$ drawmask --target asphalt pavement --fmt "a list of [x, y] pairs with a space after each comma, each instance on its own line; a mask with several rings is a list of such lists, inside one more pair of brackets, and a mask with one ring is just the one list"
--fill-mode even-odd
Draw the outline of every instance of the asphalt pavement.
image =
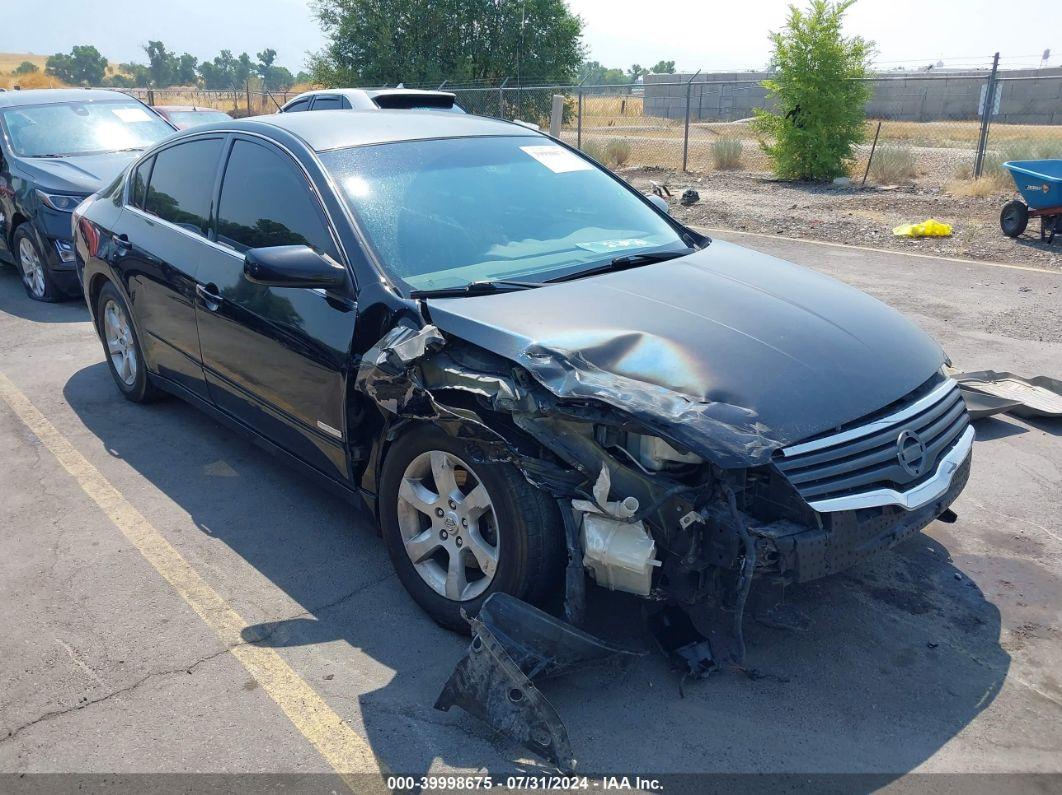
[[[370, 519], [176, 399], [139, 407], [118, 397], [82, 303], [41, 305], [26, 299], [13, 268], [0, 266], [0, 736], [0, 773], [221, 773], [362, 774], [525, 773], [545, 770], [524, 751], [458, 710], [440, 713], [431, 706], [467, 642], [433, 624], [402, 591]], [[955, 506], [957, 523], [935, 524], [898, 548], [840, 575], [785, 591], [786, 602], [810, 620], [805, 630], [771, 628], [747, 616], [749, 675], [725, 673], [683, 687], [659, 654], [649, 654], [622, 668], [587, 671], [542, 686], [566, 722], [581, 771], [592, 774], [739, 773], [865, 773], [876, 787], [911, 773], [1060, 773], [1062, 760], [1062, 423], [1004, 417], [979, 422], [972, 479]], [[719, 236], [829, 273], [886, 301], [940, 339], [957, 367], [1062, 376], [1062, 274], [721, 232]], [[597, 593], [590, 607], [601, 632], [635, 632], [636, 621], [615, 622], [637, 599]]]

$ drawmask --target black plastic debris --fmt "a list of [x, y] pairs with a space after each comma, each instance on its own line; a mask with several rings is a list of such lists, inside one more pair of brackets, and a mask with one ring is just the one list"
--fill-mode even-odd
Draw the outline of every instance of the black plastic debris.
[[[1008, 372], [985, 371], [956, 373], [951, 376], [957, 381], [972, 417], [976, 418], [970, 405], [978, 409], [992, 404], [994, 398], [997, 409], [991, 413], [1007, 412], [1022, 417], [1062, 417], [1062, 381], [1046, 376], [1038, 376], [1027, 379]], [[1006, 408], [1000, 408], [1004, 403], [1011, 404]], [[989, 416], [981, 412], [980, 416]]]
[[717, 666], [713, 657], [709, 641], [695, 629], [687, 613], [676, 607], [668, 606], [654, 613], [649, 618], [649, 627], [656, 641], [674, 669], [687, 676], [699, 679], [707, 678]]
[[445, 711], [456, 705], [565, 771], [573, 771], [576, 764], [565, 725], [554, 708], [536, 687], [532, 680], [559, 675], [602, 662], [620, 655], [633, 656], [641, 653], [610, 644], [570, 625], [510, 595], [496, 592], [485, 600], [477, 617], [472, 619], [473, 639], [466, 656], [458, 663], [435, 703], [435, 708]]
[[699, 193], [693, 189], [687, 189], [681, 194], [680, 203], [683, 206], [689, 206], [697, 203], [700, 199]]

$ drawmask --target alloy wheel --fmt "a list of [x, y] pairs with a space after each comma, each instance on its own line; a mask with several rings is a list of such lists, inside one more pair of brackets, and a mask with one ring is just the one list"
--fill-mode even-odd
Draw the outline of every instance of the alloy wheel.
[[107, 300], [103, 313], [105, 342], [112, 366], [120, 379], [128, 386], [133, 386], [136, 380], [138, 365], [136, 345], [125, 310], [115, 300]]
[[404, 548], [419, 575], [436, 593], [455, 601], [468, 601], [482, 595], [493, 579], [498, 565], [500, 548], [497, 516], [487, 488], [469, 465], [453, 454], [433, 449], [418, 456], [406, 468], [398, 492], [397, 516]]
[[22, 237], [19, 243], [19, 258], [23, 281], [27, 288], [35, 298], [43, 298], [46, 288], [44, 267], [34, 245], [28, 237]]

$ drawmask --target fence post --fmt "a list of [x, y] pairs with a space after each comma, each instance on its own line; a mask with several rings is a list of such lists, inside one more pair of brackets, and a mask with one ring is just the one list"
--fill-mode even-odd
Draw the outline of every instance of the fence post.
[[580, 88], [578, 92], [577, 109], [577, 149], [581, 151], [582, 128], [583, 120], [583, 90]]
[[689, 132], [690, 120], [691, 90], [692, 82], [700, 72], [699, 68], [687, 82], [686, 87], [685, 120], [684, 125], [682, 171], [687, 172], [688, 158]]
[[507, 76], [499, 87], [498, 92], [498, 118], [504, 118], [504, 89], [509, 79]]
[[154, 90], [149, 88], [147, 92], [147, 98], [148, 100], [147, 104], [152, 107], [155, 103], [154, 94]]
[[999, 52], [994, 56], [992, 69], [988, 78], [981, 117], [981, 125], [974, 169], [974, 178], [979, 179], [982, 175], [992, 113], [993, 113], [997, 82], [997, 77], [999, 61]]
[[553, 94], [552, 99], [550, 121], [550, 135], [556, 138], [561, 136], [565, 100], [565, 96], [561, 94]]

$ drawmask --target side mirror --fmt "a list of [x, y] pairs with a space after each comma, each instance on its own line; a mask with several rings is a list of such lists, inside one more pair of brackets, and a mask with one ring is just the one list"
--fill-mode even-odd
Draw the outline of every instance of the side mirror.
[[244, 262], [244, 274], [249, 281], [256, 284], [274, 287], [338, 289], [348, 285], [347, 272], [341, 265], [303, 245], [287, 245], [251, 249], [246, 252]]
[[649, 194], [646, 198], [660, 210], [666, 214], [670, 214], [669, 206], [666, 200], [655, 194]]

